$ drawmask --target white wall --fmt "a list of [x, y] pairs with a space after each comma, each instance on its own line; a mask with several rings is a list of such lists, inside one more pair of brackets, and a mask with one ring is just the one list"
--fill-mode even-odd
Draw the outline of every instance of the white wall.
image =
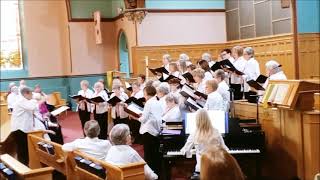
[[187, 12], [185, 13], [148, 13], [142, 23], [138, 25], [138, 46], [151, 46], [172, 45], [195, 44], [222, 43], [226, 42], [226, 31], [225, 12], [205, 12], [201, 13], [197, 12]]

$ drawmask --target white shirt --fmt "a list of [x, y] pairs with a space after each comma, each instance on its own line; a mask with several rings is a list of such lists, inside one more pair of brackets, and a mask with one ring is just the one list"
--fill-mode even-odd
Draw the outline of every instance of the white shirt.
[[[128, 145], [115, 145], [111, 147], [105, 159], [105, 161], [112, 164], [121, 166], [122, 165], [127, 165], [131, 163], [141, 162], [145, 162], [141, 157], [133, 148]], [[158, 177], [146, 163], [144, 166], [144, 169], [145, 179], [151, 180], [158, 179]]]
[[166, 96], [167, 95], [164, 96], [158, 99], [160, 100], [158, 101], [160, 104], [163, 112], [165, 112], [167, 108], [166, 101], [165, 102]]
[[102, 114], [108, 111], [108, 102], [105, 101], [108, 101], [109, 100], [108, 95], [105, 90], [103, 90], [98, 93], [96, 91], [92, 96], [92, 98], [97, 97], [99, 96], [103, 98], [105, 102], [98, 103], [99, 104], [95, 105], [93, 104], [92, 113], [95, 108], [96, 114]]
[[210, 68], [211, 67], [215, 64], [215, 61], [209, 61], [208, 63]]
[[27, 133], [33, 130], [34, 128], [34, 118], [33, 114], [36, 109], [38, 108], [38, 104], [33, 100], [29, 100], [24, 97], [21, 95], [13, 108], [13, 110], [11, 118], [11, 130], [14, 131], [18, 130], [18, 129], [26, 133]]
[[[80, 95], [87, 98], [91, 98], [93, 94], [94, 94], [92, 90], [88, 89], [86, 91], [82, 90], [78, 91], [78, 95]], [[90, 112], [91, 112], [91, 105], [90, 103], [80, 102], [77, 107], [77, 112], [78, 110], [78, 109], [85, 110], [85, 104], [87, 107], [87, 111]]]
[[224, 81], [221, 81], [218, 85], [217, 92], [222, 96], [224, 103], [226, 113], [227, 112], [229, 108], [230, 96], [229, 87], [226, 82], [227, 81], [222, 80]]
[[204, 75], [205, 75], [203, 80], [206, 80], [204, 81], [208, 80], [212, 80], [213, 78], [213, 76], [211, 72], [207, 71], [206, 71]]
[[195, 142], [195, 134], [190, 134], [184, 146], [181, 150], [184, 154], [187, 153], [192, 153], [190, 152], [193, 147], [195, 147], [196, 151], [196, 161], [197, 161], [195, 169], [196, 172], [200, 172], [201, 158], [202, 153], [209, 147], [213, 145], [220, 146], [226, 150], [229, 150], [227, 146], [225, 144], [223, 139], [221, 135], [217, 129], [214, 129], [214, 132], [212, 138], [208, 137], [208, 139], [207, 143], [203, 144], [198, 144], [200, 143]]
[[100, 160], [106, 159], [105, 158], [108, 153], [108, 152], [112, 145], [111, 144], [109, 141], [110, 140], [104, 140], [96, 138], [98, 137], [93, 138], [85, 137], [86, 138], [78, 139], [74, 140], [74, 141], [69, 143], [65, 143], [62, 147], [63, 150], [65, 151], [69, 151], [78, 150]]
[[177, 105], [172, 108], [167, 110], [162, 117], [162, 120], [166, 122], [181, 122], [182, 120], [182, 118], [180, 110], [179, 105]]
[[202, 93], [205, 93], [206, 82], [207, 81], [203, 79], [199, 84], [196, 84], [196, 90]]
[[140, 123], [141, 121], [140, 134], [148, 133], [154, 136], [158, 136], [159, 132], [160, 132], [161, 120], [163, 112], [164, 112], [159, 102], [156, 98], [157, 97], [151, 97], [145, 104], [144, 109], [142, 115], [139, 119]]
[[209, 93], [208, 96], [207, 100], [204, 106], [205, 109], [208, 110], [218, 110], [225, 111], [225, 107], [223, 99], [221, 95], [216, 91]]
[[176, 72], [171, 72], [170, 74], [178, 78], [180, 77], [180, 72], [178, 71], [174, 71]]
[[[233, 64], [236, 69], [242, 72], [243, 72], [247, 62], [243, 57], [239, 57], [238, 59], [233, 61]], [[237, 76], [236, 74], [232, 73], [231, 76], [231, 83], [234, 84], [242, 84], [242, 81], [241, 76]]]
[[140, 84], [140, 88], [143, 92], [144, 87], [145, 89], [146, 83], [142, 83], [144, 84]]
[[133, 94], [131, 94], [131, 98], [132, 96], [135, 97], [137, 99], [143, 98], [144, 96], [143, 90], [139, 90], [137, 93]]
[[12, 92], [8, 95], [7, 99], [8, 109], [11, 108], [13, 109], [14, 106], [18, 100], [20, 96], [18, 96], [20, 95], [13, 92]]
[[[114, 119], [116, 119], [116, 116], [119, 115], [117, 116], [121, 118], [121, 119], [129, 117], [128, 116], [128, 115], [124, 110], [124, 106], [120, 104], [116, 104], [118, 105], [112, 107], [111, 112], [111, 117]], [[128, 95], [126, 93], [122, 92], [121, 91], [120, 97], [117, 97], [122, 101], [120, 102], [124, 102], [128, 99]], [[113, 93], [112, 95], [111, 93], [110, 99], [114, 97], [115, 95], [115, 93]], [[117, 108], [118, 108], [118, 112], [117, 112]], [[120, 114], [116, 114], [117, 113], [118, 113]]]
[[253, 58], [250, 58], [247, 62], [245, 67], [244, 72], [245, 75], [242, 76], [244, 80], [244, 92], [248, 92], [250, 89], [250, 87], [246, 82], [250, 80], [256, 80], [260, 74], [260, 70], [258, 61]]
[[269, 80], [287, 80], [287, 78], [283, 71], [280, 71], [276, 73], [269, 76], [269, 77], [266, 81], [263, 86], [264, 88], [268, 88], [267, 87], [269, 83]]

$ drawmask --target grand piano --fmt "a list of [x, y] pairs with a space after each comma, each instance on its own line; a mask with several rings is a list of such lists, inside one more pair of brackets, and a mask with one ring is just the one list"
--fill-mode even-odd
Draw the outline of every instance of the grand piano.
[[[229, 132], [222, 134], [224, 139], [225, 143], [229, 149], [229, 153], [233, 155], [237, 160], [242, 170], [246, 176], [250, 179], [260, 179], [261, 171], [261, 159], [263, 158], [263, 154], [265, 150], [265, 134], [255, 120], [247, 120], [244, 126], [242, 121], [236, 118], [228, 118], [228, 126]], [[193, 152], [192, 158], [187, 158], [179, 151], [184, 145], [188, 137], [185, 133], [185, 128], [182, 129], [180, 134], [170, 134], [160, 133], [160, 152], [162, 160], [162, 175], [161, 179], [171, 179], [171, 168], [178, 162], [195, 161], [195, 149]]]

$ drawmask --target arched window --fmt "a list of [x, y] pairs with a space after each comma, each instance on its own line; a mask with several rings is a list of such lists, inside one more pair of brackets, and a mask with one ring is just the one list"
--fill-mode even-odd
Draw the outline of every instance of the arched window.
[[21, 40], [20, 27], [19, 8], [19, 4], [18, 0], [11, 0], [7, 1], [2, 1], [0, 2], [1, 6], [1, 70], [18, 70], [23, 69], [23, 65], [21, 49]]

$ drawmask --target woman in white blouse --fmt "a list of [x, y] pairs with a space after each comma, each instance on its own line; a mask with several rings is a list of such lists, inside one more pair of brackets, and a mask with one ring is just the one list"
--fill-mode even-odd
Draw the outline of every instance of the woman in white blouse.
[[143, 93], [143, 89], [140, 89], [140, 86], [138, 82], [134, 82], [131, 84], [132, 90], [132, 92], [130, 96], [133, 97], [135, 97], [137, 99], [143, 98], [144, 97]]
[[212, 126], [211, 121], [207, 112], [205, 109], [199, 109], [196, 113], [196, 129], [194, 133], [190, 134], [184, 146], [180, 151], [185, 154], [191, 154], [191, 151], [194, 147], [196, 150], [196, 159], [197, 163], [195, 169], [195, 173], [198, 174], [200, 173], [200, 169], [201, 161], [200, 163], [202, 153], [209, 147], [213, 145], [220, 146], [225, 149], [228, 150], [228, 148], [225, 144], [223, 139], [219, 131]]
[[224, 71], [221, 69], [215, 71], [215, 79], [218, 83], [218, 85], [217, 92], [222, 96], [224, 103], [226, 113], [227, 111], [228, 113], [229, 107], [230, 97], [230, 93], [228, 84], [227, 84], [225, 79], [226, 75]]
[[107, 139], [108, 123], [108, 104], [107, 102], [109, 98], [105, 90], [104, 91], [104, 86], [101, 82], [97, 82], [94, 84], [94, 88], [95, 92], [92, 96], [92, 98], [101, 96], [100, 97], [104, 100], [104, 102], [98, 103], [93, 103], [93, 107], [94, 119], [98, 121], [101, 131], [99, 135], [99, 138], [102, 139]]
[[11, 86], [10, 93], [7, 97], [8, 108], [8, 112], [12, 112], [15, 104], [19, 98], [19, 90], [17, 86], [13, 86], [12, 88]]
[[100, 160], [104, 160], [108, 152], [111, 147], [111, 143], [107, 140], [103, 140], [98, 138], [98, 136], [100, 133], [100, 127], [97, 121], [95, 120], [90, 120], [86, 122], [84, 126], [85, 138], [77, 139], [72, 142], [68, 143], [65, 143], [62, 147], [63, 150], [68, 152], [76, 150], [78, 150]]
[[223, 98], [219, 92], [217, 90], [218, 86], [218, 82], [215, 80], [208, 80], [210, 81], [206, 81], [206, 90], [207, 96], [208, 94], [207, 100], [204, 106], [204, 109], [209, 110], [217, 110], [226, 111], [226, 110]]
[[[131, 163], [141, 162], [145, 162], [144, 161], [138, 153], [130, 146], [131, 142], [131, 140], [130, 131], [128, 126], [124, 124], [118, 124], [113, 127], [110, 132], [110, 138], [113, 145], [108, 152], [105, 161], [112, 164], [120, 166], [123, 165], [127, 165]], [[158, 179], [158, 177], [147, 164], [145, 164], [144, 169], [145, 179], [151, 180]]]
[[156, 88], [157, 90], [157, 97], [161, 106], [161, 107], [164, 112], [166, 109], [166, 103], [165, 99], [167, 95], [168, 93], [169, 95], [169, 91], [170, 87], [168, 83], [162, 83]]
[[[230, 87], [234, 90], [234, 94], [233, 98], [234, 100], [238, 100], [243, 98], [243, 89], [242, 84], [243, 86], [243, 81], [240, 75], [237, 75], [237, 74], [233, 72], [230, 76]], [[232, 62], [235, 68], [240, 71], [243, 72], [247, 62], [243, 57], [243, 48], [240, 46], [236, 46], [232, 48], [232, 55], [234, 59], [234, 61]]]
[[198, 91], [202, 93], [205, 93], [205, 86], [206, 80], [204, 79], [205, 75], [205, 71], [204, 70], [200, 68], [197, 68], [192, 71], [192, 75], [196, 83], [194, 83], [194, 88]]
[[116, 96], [122, 101], [116, 104], [116, 105], [112, 107], [111, 114], [114, 124], [118, 124], [123, 123], [128, 124], [128, 115], [124, 110], [125, 103], [124, 102], [128, 99], [128, 95], [125, 93], [123, 91], [122, 93], [119, 85], [116, 85], [112, 87], [112, 89], [113, 93], [111, 94], [110, 99]]
[[[90, 120], [91, 108], [91, 104], [85, 100], [80, 100], [82, 101], [76, 101], [77, 105], [77, 110], [79, 114], [80, 122], [81, 120], [82, 129], [84, 128], [84, 124], [88, 121]], [[82, 80], [80, 83], [81, 90], [78, 93], [78, 95], [80, 95], [86, 98], [91, 98], [93, 94], [93, 91], [88, 88], [89, 86], [89, 82], [86, 80]]]
[[169, 69], [170, 75], [172, 75], [178, 78], [180, 76], [180, 72], [178, 68], [178, 66], [176, 62], [173, 62], [169, 64]]
[[167, 107], [162, 117], [162, 120], [166, 122], [181, 122], [182, 120], [182, 118], [179, 106], [179, 102], [178, 97], [177, 97], [172, 93], [171, 93], [167, 95], [165, 99]]
[[[250, 95], [254, 95], [257, 93], [253, 91], [252, 91], [250, 87], [246, 82], [250, 80], [256, 80], [260, 74], [260, 70], [258, 61], [254, 58], [254, 51], [252, 47], [247, 47], [244, 49], [243, 56], [244, 58], [247, 62], [243, 72], [244, 72], [244, 75], [242, 76], [244, 83], [244, 89], [245, 99], [252, 99], [252, 97], [250, 97]], [[255, 99], [256, 99], [255, 97], [253, 98]], [[252, 100], [254, 101], [256, 100]]]

